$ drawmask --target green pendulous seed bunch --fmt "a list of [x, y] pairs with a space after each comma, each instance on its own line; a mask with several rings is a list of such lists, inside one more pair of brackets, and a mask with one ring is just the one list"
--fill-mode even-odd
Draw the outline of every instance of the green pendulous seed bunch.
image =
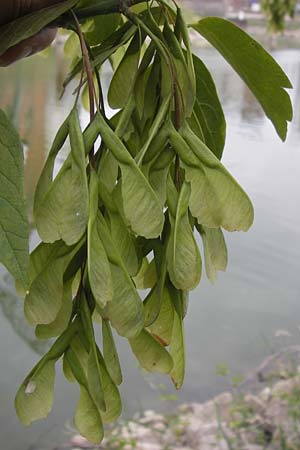
[[[17, 21], [1, 29], [1, 51], [13, 45], [26, 35], [33, 34], [50, 22], [74, 30], [79, 36], [82, 58], [75, 58], [64, 86], [81, 75], [74, 107], [57, 133], [38, 183], [34, 201], [34, 220], [41, 242], [30, 255], [27, 263], [28, 233], [22, 201], [22, 151], [20, 141], [3, 112], [0, 116], [0, 126], [7, 138], [1, 138], [1, 155], [9, 151], [14, 157], [19, 177], [11, 169], [7, 176], [21, 180], [14, 197], [1, 184], [1, 196], [11, 203], [15, 214], [15, 233], [8, 236], [6, 252], [1, 253], [1, 260], [26, 290], [24, 309], [26, 317], [40, 339], [56, 338], [51, 348], [26, 377], [17, 394], [15, 404], [18, 416], [25, 425], [47, 416], [52, 407], [56, 363], [61, 359], [66, 380], [79, 384], [80, 393], [73, 421], [80, 433], [93, 443], [99, 443], [103, 437], [103, 424], [117, 420], [121, 412], [121, 400], [118, 388], [123, 379], [112, 329], [126, 339], [140, 366], [148, 371], [169, 374], [177, 390], [182, 386], [185, 371], [184, 318], [187, 312], [189, 292], [197, 287], [201, 279], [203, 258], [208, 279], [214, 282], [218, 271], [227, 269], [227, 252], [223, 231], [247, 231], [253, 222], [254, 213], [250, 199], [238, 183], [220, 162], [225, 140], [225, 119], [211, 75], [201, 60], [192, 53], [188, 27], [179, 8], [164, 1], [151, 2], [106, 0], [97, 2], [68, 0]], [[218, 18], [204, 18], [191, 27], [213, 45], [228, 61], [254, 93], [282, 139], [286, 137], [287, 123], [292, 117], [290, 99], [284, 88], [291, 87], [289, 80], [269, 54], [244, 32], [228, 21]], [[107, 96], [108, 103], [117, 113], [110, 119], [106, 117], [100, 79], [100, 70], [105, 61], [111, 61], [113, 73]], [[89, 93], [90, 125], [82, 132], [78, 114], [81, 89]], [[68, 144], [70, 151], [58, 174], [54, 177], [54, 165], [61, 148]], [[102, 346], [97, 345], [94, 329], [102, 329]], [[203, 252], [201, 257], [197, 236], [202, 238]], [[13, 42], [8, 31], [12, 26], [16, 30]]]

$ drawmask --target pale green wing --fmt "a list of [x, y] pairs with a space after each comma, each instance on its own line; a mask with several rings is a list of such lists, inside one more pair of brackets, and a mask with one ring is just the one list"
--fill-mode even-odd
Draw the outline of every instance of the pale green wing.
[[205, 262], [206, 273], [209, 280], [213, 283], [216, 281], [217, 275], [217, 271], [225, 271], [227, 267], [227, 263], [228, 259], [226, 243], [221, 229], [216, 228], [212, 229], [198, 225], [197, 228], [201, 235], [203, 243]]
[[171, 234], [167, 249], [167, 266], [171, 281], [176, 288], [180, 290], [187, 291], [191, 290], [197, 287], [200, 281], [202, 266], [200, 252], [189, 221], [189, 214], [188, 210], [191, 193], [191, 188], [189, 184], [185, 182], [182, 185], [179, 197], [172, 181], [169, 178], [168, 187], [168, 199], [169, 213], [171, 228]]
[[150, 333], [144, 330], [137, 336], [129, 340], [130, 345], [133, 352], [138, 360], [141, 367], [150, 372], [157, 372], [161, 373], [166, 374], [170, 373], [173, 367], [173, 363], [172, 359], [170, 355], [167, 351]]
[[29, 426], [33, 421], [46, 418], [52, 409], [54, 393], [55, 367], [55, 361], [49, 361], [44, 364], [40, 370], [37, 370], [35, 374], [24, 382], [19, 389], [15, 399], [15, 408], [19, 418], [24, 425]]
[[78, 403], [76, 407], [74, 418], [74, 423], [77, 429], [80, 433], [83, 436], [89, 441], [94, 444], [99, 444], [102, 440], [104, 435], [102, 422], [100, 414], [88, 391], [84, 385], [80, 385], [80, 398]]
[[98, 179], [95, 171], [92, 168], [90, 175], [90, 214], [88, 224], [88, 240], [87, 263], [89, 280], [92, 292], [96, 302], [103, 309], [107, 303], [112, 300], [113, 294], [113, 290], [111, 273], [108, 258], [98, 232], [97, 222], [98, 200]]

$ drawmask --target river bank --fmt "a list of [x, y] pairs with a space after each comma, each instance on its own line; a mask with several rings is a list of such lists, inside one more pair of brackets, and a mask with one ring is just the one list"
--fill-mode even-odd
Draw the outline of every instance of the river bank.
[[73, 436], [69, 444], [68, 450], [88, 449], [115, 450], [293, 450], [300, 449], [300, 366], [295, 367], [295, 361], [299, 359], [300, 351], [299, 347], [293, 347], [269, 358], [253, 373], [243, 382], [237, 386], [232, 385], [230, 390], [204, 403], [188, 403], [180, 405], [174, 413], [165, 415], [149, 410], [131, 420], [122, 422], [116, 427], [108, 431], [106, 438], [99, 447], [93, 447], [84, 439], [78, 435]]
[[[292, 379], [280, 381], [271, 388], [266, 388], [257, 395], [248, 394], [243, 396], [226, 392], [210, 401], [202, 404], [192, 403], [181, 405], [174, 414], [168, 416], [157, 414], [153, 411], [146, 411], [140, 418], [124, 423], [108, 434], [108, 438], [98, 448], [104, 450], [204, 450], [295, 450], [300, 448], [300, 429], [299, 425], [300, 405], [300, 375]], [[71, 441], [71, 450], [97, 448], [92, 446], [84, 439], [77, 434]]]

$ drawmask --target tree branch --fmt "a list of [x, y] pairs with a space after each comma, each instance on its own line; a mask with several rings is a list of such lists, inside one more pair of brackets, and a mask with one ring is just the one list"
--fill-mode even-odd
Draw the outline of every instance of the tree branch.
[[[99, 5], [77, 9], [73, 9], [79, 22], [86, 20], [88, 18], [97, 16], [102, 15], [106, 15], [114, 13], [118, 13], [122, 12], [125, 4], [127, 8], [145, 2], [145, 0], [102, 0]], [[70, 21], [68, 13], [63, 15], [50, 25], [58, 27], [68, 28]]]

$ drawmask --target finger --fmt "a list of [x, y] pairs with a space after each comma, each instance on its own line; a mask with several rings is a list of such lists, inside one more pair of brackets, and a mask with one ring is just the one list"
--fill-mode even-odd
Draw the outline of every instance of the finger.
[[54, 39], [56, 35], [56, 29], [46, 28], [35, 35], [8, 49], [4, 54], [0, 56], [0, 66], [7, 66], [16, 61], [22, 58], [27, 57], [36, 53], [42, 50], [51, 44]]
[[5, 24], [19, 17], [40, 9], [50, 6], [59, 2], [59, 0], [14, 0], [3, 2], [5, 4], [1, 5], [1, 0], [0, 1], [0, 25]]

